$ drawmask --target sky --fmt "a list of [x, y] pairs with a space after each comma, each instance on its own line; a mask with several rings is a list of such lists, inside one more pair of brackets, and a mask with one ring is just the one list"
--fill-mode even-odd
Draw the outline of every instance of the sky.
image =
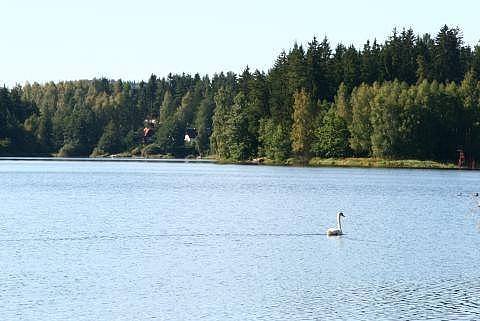
[[289, 50], [295, 41], [304, 45], [315, 36], [322, 38], [327, 36], [333, 46], [340, 42], [346, 45], [353, 44], [359, 48], [369, 39], [376, 39], [382, 42], [390, 35], [394, 27], [399, 29], [412, 27], [416, 34], [429, 33], [435, 35], [444, 24], [462, 28], [465, 43], [474, 46], [480, 41], [479, 2], [472, 0], [400, 1], [360, 0], [294, 0], [244, 0], [240, 1], [218, 0], [133, 0], [0, 0], [0, 83], [11, 87], [17, 84], [40, 82], [98, 78], [103, 77], [136, 81], [145, 80], [153, 73], [161, 77], [171, 73], [211, 74], [222, 71], [241, 72], [247, 65], [252, 69], [268, 70], [282, 50]]

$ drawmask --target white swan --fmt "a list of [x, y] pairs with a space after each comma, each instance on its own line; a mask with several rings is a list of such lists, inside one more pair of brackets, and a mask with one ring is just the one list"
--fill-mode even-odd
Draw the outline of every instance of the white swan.
[[340, 213], [337, 213], [337, 227], [335, 228], [329, 228], [326, 233], [328, 237], [329, 236], [343, 235], [341, 234], [343, 234], [341, 226], [341, 217], [345, 217], [342, 212], [338, 212]]

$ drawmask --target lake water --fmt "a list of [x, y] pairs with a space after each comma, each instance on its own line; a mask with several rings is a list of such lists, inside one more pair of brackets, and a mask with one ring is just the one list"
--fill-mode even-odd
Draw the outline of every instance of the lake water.
[[[460, 171], [317, 168], [295, 168], [201, 164], [53, 162], [0, 161], [0, 315], [2, 320], [358, 320], [480, 320], [480, 209], [471, 193], [480, 191], [480, 171]], [[344, 237], [326, 237], [326, 228], [335, 226], [335, 213], [341, 209], [345, 214]]]

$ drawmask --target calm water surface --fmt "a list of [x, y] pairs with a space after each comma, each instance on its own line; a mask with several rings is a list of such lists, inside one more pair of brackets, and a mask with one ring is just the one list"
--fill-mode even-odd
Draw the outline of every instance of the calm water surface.
[[[372, 320], [480, 320], [480, 208], [470, 193], [480, 191], [480, 172], [450, 171], [271, 167], [198, 164], [53, 162], [1, 161], [0, 166], [0, 315], [2, 320]], [[324, 235], [326, 229], [335, 225], [335, 212], [343, 210], [346, 217], [343, 238], [329, 238]]]

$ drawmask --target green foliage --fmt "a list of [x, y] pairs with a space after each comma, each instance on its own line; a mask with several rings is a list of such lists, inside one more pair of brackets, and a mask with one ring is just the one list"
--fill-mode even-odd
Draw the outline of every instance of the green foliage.
[[212, 145], [217, 155], [222, 159], [241, 160], [245, 160], [250, 158], [251, 145], [251, 141], [249, 140], [247, 112], [246, 108], [247, 102], [245, 95], [242, 93], [238, 93], [233, 100], [233, 105], [231, 105], [231, 98], [229, 92], [222, 90], [215, 96], [216, 106], [216, 110], [213, 118], [214, 132], [212, 135]]
[[95, 150], [104, 152], [99, 154], [114, 154], [119, 153], [124, 150], [124, 146], [122, 140], [123, 138], [117, 126], [111, 120], [105, 128], [103, 133], [98, 142]]
[[387, 83], [373, 92], [374, 97], [370, 104], [371, 108], [371, 112], [370, 119], [372, 127], [371, 141], [372, 143], [372, 154], [376, 157], [393, 157], [397, 156], [400, 142], [400, 128], [402, 121], [402, 105], [399, 98], [401, 89], [399, 83], [395, 81], [394, 83]]
[[196, 148], [197, 153], [202, 156], [208, 154], [210, 147], [210, 137], [212, 125], [212, 118], [213, 112], [215, 105], [213, 101], [210, 97], [207, 97], [202, 100], [198, 109], [194, 123], [197, 131]]
[[164, 153], [164, 148], [161, 146], [157, 144], [148, 144], [142, 151], [142, 156], [149, 157], [147, 156], [158, 155]]
[[260, 119], [268, 116], [268, 84], [265, 75], [257, 70], [249, 79], [245, 90], [241, 90], [245, 97], [245, 111], [244, 109], [247, 125], [246, 140], [248, 143], [246, 147], [247, 149], [246, 153], [250, 159], [257, 155], [259, 147], [259, 133]]
[[67, 117], [64, 132], [64, 139], [65, 143], [61, 150], [68, 156], [77, 156], [90, 155], [98, 139], [98, 133], [99, 129], [96, 125], [94, 115], [92, 111], [89, 107], [81, 106], [75, 106], [71, 114]]
[[335, 158], [346, 157], [349, 153], [349, 132], [345, 120], [339, 116], [334, 108], [331, 108], [322, 119], [321, 127], [317, 128], [314, 133], [314, 141], [312, 145], [312, 152], [317, 156], [328, 158]]
[[161, 153], [173, 153], [176, 151], [177, 147], [183, 144], [183, 134], [180, 122], [175, 118], [173, 117], [163, 122], [156, 132], [155, 137], [155, 142], [161, 149]]
[[172, 116], [174, 111], [174, 104], [172, 94], [168, 90], [164, 95], [162, 104], [160, 108], [160, 114], [159, 121], [164, 122]]
[[349, 97], [347, 89], [344, 83], [341, 83], [337, 91], [334, 101], [336, 111], [339, 116], [344, 119], [347, 124], [351, 126], [352, 120], [352, 108], [349, 101]]
[[215, 96], [215, 112], [213, 116], [213, 132], [211, 136], [211, 145], [213, 153], [224, 159], [228, 159], [231, 157], [230, 152], [229, 144], [230, 140], [229, 133], [229, 123], [228, 125], [230, 111], [232, 104], [232, 94], [231, 90], [222, 87]]
[[9, 138], [3, 138], [1, 139], [0, 140], [0, 155], [7, 155], [8, 153], [8, 149], [11, 143], [11, 142]]
[[407, 159], [403, 160], [389, 160], [374, 158], [357, 158], [313, 158], [307, 163], [311, 166], [329, 166], [352, 167], [364, 167], [387, 168], [408, 168], [431, 169], [451, 169], [455, 168], [455, 165], [451, 163], [444, 163], [432, 161], [411, 160]]
[[21, 100], [21, 89], [16, 87], [10, 91], [5, 87], [0, 89], [0, 156], [21, 155], [28, 155], [36, 151], [36, 145], [35, 138], [24, 128], [23, 124], [25, 121], [28, 125], [27, 119], [30, 118], [32, 114], [36, 115], [37, 111], [30, 103]]
[[[350, 101], [346, 103], [349, 107], [347, 110], [351, 108], [352, 115], [348, 117], [348, 110], [344, 119], [348, 120], [351, 119], [349, 127], [350, 133], [350, 147], [356, 156], [367, 156], [371, 154], [371, 144], [372, 126], [370, 120], [370, 113], [373, 96], [373, 89], [377, 86], [371, 87], [363, 84], [352, 91]], [[337, 108], [341, 107], [340, 104]]]
[[251, 155], [249, 155], [250, 147], [249, 149], [250, 143], [248, 132], [248, 122], [246, 114], [246, 98], [243, 93], [238, 93], [234, 99], [234, 103], [231, 109], [228, 117], [228, 121], [225, 128], [228, 139], [227, 145], [229, 158], [236, 161], [241, 160], [249, 159]]
[[276, 123], [271, 119], [263, 119], [260, 121], [259, 136], [260, 146], [259, 155], [267, 157], [269, 159], [280, 162], [286, 160], [291, 154], [291, 134], [289, 126], [281, 123]]
[[336, 90], [335, 84], [331, 83], [330, 79], [330, 59], [332, 52], [327, 38], [325, 37], [320, 44], [315, 37], [309, 44], [305, 59], [307, 78], [306, 86], [311, 95], [313, 101], [328, 99], [332, 98], [332, 89]]
[[293, 117], [293, 122], [291, 135], [293, 152], [300, 156], [308, 156], [312, 139], [313, 129], [313, 121], [314, 117], [312, 105], [309, 96], [304, 89], [294, 94]]
[[79, 141], [75, 140], [76, 141], [67, 141], [58, 152], [56, 156], [63, 157], [77, 157], [85, 155], [81, 153], [84, 151], [82, 149], [84, 148], [80, 145]]
[[447, 25], [443, 26], [435, 39], [435, 46], [433, 49], [433, 69], [435, 73], [434, 78], [435, 79], [442, 82], [455, 81], [460, 81], [465, 70], [464, 65], [461, 60], [462, 42], [463, 44], [461, 33], [458, 28], [449, 28]]
[[[84, 156], [128, 153], [134, 149], [136, 155], [143, 149], [145, 155], [170, 154], [178, 157], [214, 154], [221, 158], [240, 161], [263, 157], [278, 162], [305, 160], [312, 153], [323, 157], [368, 156], [446, 160], [454, 159], [458, 148], [465, 150], [470, 158], [480, 158], [480, 86], [478, 80], [480, 69], [480, 46], [464, 46], [460, 29], [445, 26], [435, 35], [416, 36], [412, 29], [394, 30], [385, 43], [367, 42], [360, 48], [338, 44], [333, 51], [326, 37], [321, 43], [315, 38], [305, 47], [295, 43], [291, 49], [281, 53], [268, 73], [246, 69], [239, 75], [229, 72], [206, 76], [182, 74], [170, 74], [162, 79], [152, 74], [146, 82], [98, 79], [27, 85], [0, 89], [0, 155], [43, 155]], [[186, 132], [199, 134], [190, 142], [184, 142]], [[154, 136], [143, 137], [145, 126], [150, 127]]]

